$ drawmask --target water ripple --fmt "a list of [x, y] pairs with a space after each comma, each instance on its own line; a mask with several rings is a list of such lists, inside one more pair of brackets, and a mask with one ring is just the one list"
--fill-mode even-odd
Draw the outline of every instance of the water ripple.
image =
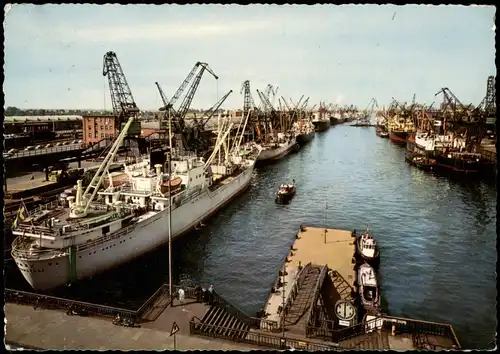
[[[319, 135], [306, 147], [271, 166], [255, 171], [249, 191], [209, 221], [203, 229], [189, 235], [175, 244], [173, 251], [174, 279], [184, 284], [211, 283], [231, 301], [252, 315], [261, 308], [300, 224], [327, 225], [337, 228], [361, 229], [370, 224], [381, 246], [381, 266], [382, 292], [387, 300], [392, 315], [452, 323], [465, 348], [490, 348], [496, 330], [496, 191], [488, 185], [459, 183], [417, 170], [404, 163], [404, 149], [376, 136], [373, 129], [337, 126]], [[153, 292], [156, 287], [168, 280], [168, 254], [166, 249], [161, 249], [144, 258], [71, 289], [71, 296], [134, 307]], [[289, 206], [276, 206], [273, 195], [281, 182], [296, 179], [298, 193]], [[10, 267], [7, 273], [8, 281], [18, 287], [27, 287], [15, 268]]]

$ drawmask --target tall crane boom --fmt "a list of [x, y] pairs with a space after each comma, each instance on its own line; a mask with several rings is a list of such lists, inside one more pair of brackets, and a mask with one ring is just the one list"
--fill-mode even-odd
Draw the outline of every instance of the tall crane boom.
[[222, 97], [218, 102], [207, 111], [205, 113], [206, 118], [202, 117], [201, 122], [196, 123], [199, 126], [200, 130], [203, 130], [205, 126], [209, 119], [213, 116], [215, 112], [217, 112], [220, 107], [227, 98], [233, 91], [234, 90], [230, 90], [227, 94]]
[[247, 80], [243, 82], [242, 87], [240, 93], [244, 93], [243, 115], [246, 116], [250, 110], [251, 108], [255, 109], [256, 107], [255, 103], [252, 97], [250, 87], [250, 82], [251, 81]]
[[103, 62], [103, 76], [108, 76], [108, 82], [110, 91], [114, 114], [120, 121], [124, 121], [140, 111], [136, 104], [129, 86], [115, 52], [109, 51], [104, 55]]
[[[257, 93], [258, 93], [264, 107], [268, 106], [266, 107], [272, 112], [276, 111], [275, 110], [273, 106], [270, 102], [268, 98], [268, 97], [264, 96], [266, 95], [264, 94], [257, 89]], [[272, 87], [271, 88], [272, 90]]]
[[158, 109], [160, 110], [158, 111], [165, 111], [169, 108], [173, 109], [169, 104], [169, 102], [166, 96], [158, 82], [155, 82], [155, 86], [156, 85], [163, 103], [164, 105]]
[[218, 76], [214, 73], [206, 63], [202, 63], [198, 62], [197, 64], [201, 67], [201, 69], [196, 76], [192, 84], [189, 89], [189, 90], [181, 104], [177, 112], [176, 117], [179, 122], [182, 129], [185, 129], [184, 118], [191, 104], [204, 72], [206, 70], [218, 81]]
[[176, 92], [169, 103], [168, 104], [169, 107], [167, 107], [167, 103], [162, 109], [159, 110], [164, 110], [168, 108], [172, 108], [187, 86], [191, 81], [197, 70], [202, 63], [201, 62], [197, 62]]

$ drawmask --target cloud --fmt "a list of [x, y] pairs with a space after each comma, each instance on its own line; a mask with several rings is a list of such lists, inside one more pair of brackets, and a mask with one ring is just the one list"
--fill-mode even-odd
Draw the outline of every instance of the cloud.
[[158, 109], [159, 98], [154, 82], [158, 81], [168, 97], [172, 96], [197, 61], [207, 62], [219, 77], [218, 81], [205, 74], [193, 101], [193, 107], [209, 107], [230, 89], [234, 91], [223, 106], [240, 108], [244, 98], [239, 93], [242, 81], [250, 79], [254, 100], [259, 101], [255, 89], [264, 90], [268, 83], [281, 86], [279, 95], [297, 100], [303, 95], [310, 98], [311, 105], [320, 101], [354, 104], [364, 107], [373, 96], [382, 104], [388, 104], [393, 96], [410, 101], [414, 92], [420, 100], [432, 102], [439, 87], [448, 86], [463, 101], [479, 102], [484, 96], [487, 76], [495, 73], [495, 38], [491, 28], [495, 11], [492, 7], [348, 5], [344, 6], [200, 5], [178, 6], [120, 5], [14, 5], [5, 20], [5, 77], [4, 88], [6, 104], [23, 106], [26, 100], [35, 106], [48, 108], [63, 104], [63, 108], [102, 107], [104, 94], [109, 99], [109, 92], [103, 88], [102, 57], [109, 50], [116, 52], [138, 105], [144, 109]]
[[270, 28], [270, 23], [266, 21], [255, 22], [253, 21], [226, 23], [202, 23], [170, 24], [162, 23], [150, 24], [148, 23], [137, 26], [121, 25], [106, 27], [102, 26], [94, 28], [89, 28], [74, 30], [68, 28], [64, 28], [53, 29], [52, 31], [60, 35], [58, 39], [67, 42], [120, 43], [132, 41], [146, 41], [150, 42], [174, 40], [193, 38], [201, 39], [207, 37], [222, 40], [224, 36], [230, 36], [251, 31], [260, 31]]

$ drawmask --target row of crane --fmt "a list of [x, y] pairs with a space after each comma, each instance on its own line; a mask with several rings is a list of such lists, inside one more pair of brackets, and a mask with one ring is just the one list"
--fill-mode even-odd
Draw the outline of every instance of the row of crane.
[[439, 108], [433, 108], [435, 101], [428, 105], [416, 103], [414, 94], [411, 105], [398, 103], [394, 98], [388, 108], [381, 114], [385, 120], [395, 117], [406, 119], [411, 121], [415, 127], [420, 130], [432, 130], [436, 121], [441, 121], [444, 132], [466, 137], [466, 145], [471, 147], [479, 144], [486, 134], [487, 126], [487, 119], [496, 115], [495, 90], [495, 76], [489, 76], [487, 80], [486, 94], [480, 103], [476, 106], [463, 104], [451, 90], [447, 87], [441, 88], [434, 96], [442, 95], [442, 102]]
[[[175, 142], [182, 145], [185, 150], [194, 150], [200, 147], [203, 142], [199, 134], [205, 130], [205, 125], [209, 120], [219, 109], [223, 103], [233, 91], [231, 90], [227, 93], [210, 108], [204, 114], [200, 119], [194, 119], [191, 125], [186, 125], [186, 117], [203, 75], [206, 71], [218, 81], [218, 77], [207, 63], [197, 62], [169, 101], [158, 82], [154, 82], [164, 105], [158, 109], [162, 113], [160, 117], [160, 126], [170, 118], [173, 124], [172, 131], [179, 139]], [[103, 76], [107, 76], [114, 114], [122, 124], [127, 121], [129, 117], [137, 115], [140, 111], [133, 97], [132, 93], [115, 52], [110, 51], [104, 55], [103, 68]], [[178, 108], [174, 108], [177, 102], [187, 88], [188, 89]]]
[[[303, 115], [313, 110], [315, 106], [310, 109], [306, 109], [310, 98], [304, 99], [304, 94], [296, 103], [290, 98], [288, 102], [283, 96], [278, 97], [278, 86], [275, 87], [269, 83], [263, 92], [256, 89], [260, 102], [258, 106], [251, 95], [250, 80], [245, 80], [242, 85], [240, 92], [244, 96], [243, 111], [243, 117], [249, 115], [250, 128], [256, 133], [258, 140], [263, 141], [268, 138], [266, 131], [273, 132], [280, 131], [285, 131], [291, 128], [292, 124], [299, 119]], [[276, 97], [279, 105], [276, 108]]]
[[[165, 128], [164, 123], [172, 121], [171, 130], [175, 137], [175, 145], [186, 150], [206, 150], [211, 142], [210, 136], [202, 134], [206, 129], [206, 123], [217, 113], [224, 102], [233, 91], [229, 91], [200, 117], [194, 117], [190, 124], [186, 124], [186, 116], [189, 110], [204, 73], [208, 72], [216, 81], [218, 77], [208, 64], [203, 62], [197, 62], [169, 101], [159, 82], [155, 83], [163, 104], [159, 109], [160, 113], [160, 127]], [[298, 102], [278, 96], [279, 87], [268, 84], [264, 91], [256, 90], [260, 101], [257, 106], [251, 94], [250, 81], [246, 80], [242, 85], [240, 93], [244, 95], [243, 118], [251, 112], [249, 119], [250, 126], [260, 139], [265, 139], [261, 132], [291, 129], [291, 124], [313, 109], [307, 110], [309, 99], [302, 96]], [[130, 118], [137, 115], [140, 111], [135, 101], [116, 53], [111, 51], [104, 54], [103, 67], [103, 76], [107, 76], [114, 114], [122, 125]], [[130, 131], [138, 132], [140, 122], [132, 122]], [[329, 111], [333, 109], [332, 105], [326, 107], [322, 105], [320, 109]], [[177, 103], [187, 89], [186, 93], [177, 107]]]

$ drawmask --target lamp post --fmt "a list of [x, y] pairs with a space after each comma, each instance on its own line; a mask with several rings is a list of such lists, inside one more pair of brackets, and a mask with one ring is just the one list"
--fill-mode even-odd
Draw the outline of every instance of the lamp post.
[[282, 319], [283, 317], [281, 328], [282, 326], [282, 333], [281, 344], [283, 348], [284, 350], [285, 348], [285, 342], [286, 344], [285, 335], [285, 320], [286, 316], [285, 301], [285, 294], [286, 284], [285, 280], [286, 280], [285, 276], [286, 272], [286, 265], [283, 269], [282, 276], [282, 308], [283, 314]]
[[171, 189], [171, 163], [172, 145], [171, 122], [171, 117], [170, 110], [168, 110], [168, 123], [169, 145], [169, 149], [167, 163], [168, 161], [168, 190], [169, 194], [168, 225], [168, 250], [169, 256], [168, 254], [169, 260], [169, 294], [171, 301], [171, 306], [173, 306], [172, 291], [172, 247], [171, 232], [172, 234], [171, 227], [171, 211], [172, 207], [171, 196], [172, 196]]

